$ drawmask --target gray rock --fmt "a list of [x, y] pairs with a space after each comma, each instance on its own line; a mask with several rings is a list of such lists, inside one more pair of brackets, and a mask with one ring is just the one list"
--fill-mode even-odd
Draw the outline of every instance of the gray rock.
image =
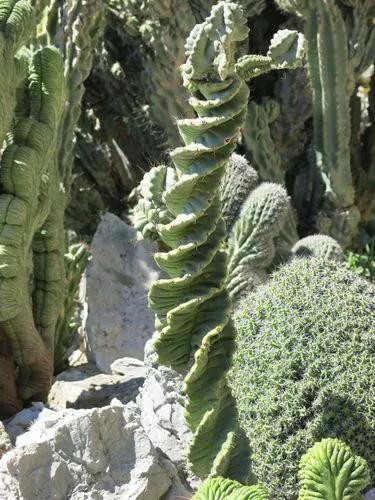
[[12, 444], [9, 436], [5, 428], [3, 423], [0, 421], [0, 458], [8, 451], [12, 448]]
[[136, 242], [136, 231], [113, 214], [107, 213], [103, 218], [94, 237], [91, 248], [92, 258], [87, 270], [87, 293], [88, 313], [85, 332], [88, 355], [89, 360], [95, 362], [99, 369], [107, 374], [111, 373], [111, 364], [117, 359], [123, 357], [133, 357], [143, 360], [145, 342], [152, 336], [154, 329], [154, 317], [147, 305], [147, 295], [150, 283], [157, 279], [159, 275], [152, 256], [155, 251], [155, 246], [145, 241]]
[[145, 346], [145, 362], [148, 372], [144, 385], [140, 390], [140, 394], [137, 399], [137, 403], [140, 409], [141, 422], [154, 446], [159, 449], [177, 466], [181, 478], [193, 488], [201, 483], [186, 469], [186, 452], [192, 436], [186, 425], [184, 415], [184, 398], [181, 394], [183, 382], [183, 377], [173, 370], [167, 367], [157, 365], [156, 356], [152, 349], [152, 339]]
[[364, 495], [364, 500], [375, 500], [375, 488], [370, 490]]
[[111, 370], [113, 374], [118, 375], [137, 376], [145, 378], [147, 374], [147, 369], [145, 366], [144, 362], [135, 358], [125, 357], [115, 360], [111, 365]]
[[134, 401], [139, 392], [139, 388], [143, 385], [145, 377], [145, 369], [131, 372], [130, 369], [126, 375], [110, 375], [99, 373], [97, 369], [91, 365], [82, 365], [82, 366], [70, 368], [57, 376], [49, 394], [48, 403], [50, 407], [57, 410], [66, 408], [85, 409], [107, 406], [115, 398], [119, 400], [124, 404], [130, 401]]
[[45, 407], [43, 403], [39, 402], [34, 402], [30, 407], [25, 409], [18, 413], [13, 417], [5, 422], [5, 428], [8, 434], [13, 445], [15, 444], [18, 437], [28, 431], [30, 427], [35, 421], [55, 412]]
[[69, 410], [54, 412], [39, 419], [28, 432], [18, 438], [16, 447], [4, 455], [0, 461], [0, 498], [10, 498], [14, 500], [100, 500], [148, 500], [190, 498], [191, 493], [181, 482], [174, 465], [152, 445], [140, 422], [138, 409], [135, 404], [122, 405], [119, 401], [114, 400], [110, 406], [88, 410]]

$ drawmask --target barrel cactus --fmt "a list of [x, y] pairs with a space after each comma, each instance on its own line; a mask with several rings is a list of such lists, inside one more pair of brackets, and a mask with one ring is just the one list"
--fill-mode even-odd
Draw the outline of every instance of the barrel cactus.
[[328, 437], [341, 439], [368, 462], [372, 480], [375, 476], [374, 446], [375, 430], [373, 415], [375, 398], [373, 380], [375, 365], [373, 353], [375, 346], [374, 326], [375, 314], [375, 292], [374, 285], [350, 271], [344, 263], [318, 258], [295, 258], [274, 273], [269, 281], [247, 297], [241, 304], [235, 322], [238, 331], [237, 346], [229, 379], [238, 405], [241, 424], [251, 443], [253, 471], [274, 497], [291, 500], [297, 498], [297, 464], [308, 446], [312, 446], [316, 440]]

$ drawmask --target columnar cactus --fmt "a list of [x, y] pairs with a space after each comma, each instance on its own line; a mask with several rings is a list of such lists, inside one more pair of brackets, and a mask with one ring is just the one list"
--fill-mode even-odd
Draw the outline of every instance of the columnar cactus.
[[160, 362], [183, 372], [190, 368], [185, 380], [185, 391], [187, 395], [186, 420], [193, 433], [193, 440], [189, 454], [192, 470], [201, 477], [214, 473], [226, 474], [231, 454], [235, 456], [246, 440], [238, 440], [235, 405], [226, 384], [225, 375], [234, 345], [234, 331], [230, 318], [230, 301], [225, 287], [226, 255], [220, 247], [226, 236], [225, 224], [220, 215], [219, 187], [228, 161], [236, 145], [245, 116], [249, 92], [245, 83], [235, 72], [235, 43], [246, 38], [248, 30], [240, 8], [234, 3], [219, 2], [205, 22], [195, 27], [187, 41], [188, 60], [183, 67], [184, 85], [194, 93], [188, 101], [197, 114], [197, 118], [179, 120], [177, 125], [185, 146], [171, 152], [175, 176], [171, 185], [164, 191], [162, 199], [170, 215], [170, 222], [155, 225], [158, 235], [166, 251], [155, 255], [156, 262], [169, 277], [152, 284], [149, 295], [150, 305], [156, 315], [156, 330], [154, 344]]
[[85, 270], [90, 257], [90, 253], [86, 244], [82, 243], [71, 244], [64, 258], [65, 264], [65, 269], [67, 280], [67, 289], [63, 308], [60, 312], [56, 326], [55, 333], [55, 351], [54, 355], [55, 363], [55, 372], [59, 372], [66, 368], [67, 363], [65, 356], [75, 330], [78, 328], [77, 320], [79, 309], [77, 307], [79, 287], [82, 276]]
[[308, 50], [309, 72], [313, 90], [314, 140], [317, 167], [320, 171], [326, 190], [323, 206], [317, 220], [319, 230], [334, 237], [345, 247], [356, 237], [361, 216], [355, 200], [355, 187], [352, 174], [350, 150], [351, 125], [350, 102], [355, 86], [355, 76], [361, 73], [371, 62], [371, 54], [375, 41], [375, 28], [371, 23], [373, 4], [372, 0], [335, 1], [321, 0], [277, 0], [278, 5], [289, 12], [297, 13], [304, 18]]
[[[13, 124], [6, 147], [1, 155], [0, 176], [1, 193], [0, 204], [1, 232], [0, 236], [1, 274], [0, 310], [2, 354], [5, 350], [13, 361], [13, 374], [9, 373], [9, 383], [0, 387], [0, 405], [3, 414], [12, 413], [24, 401], [45, 399], [51, 383], [54, 340], [53, 334], [63, 290], [62, 275], [57, 272], [60, 248], [52, 255], [48, 257], [49, 241], [54, 229], [48, 222], [52, 203], [56, 196], [56, 179], [58, 175], [56, 157], [56, 147], [65, 94], [65, 86], [61, 56], [51, 47], [42, 48], [33, 53], [24, 52], [16, 62], [11, 56], [13, 48], [18, 49], [33, 27], [33, 11], [27, 1], [1, 0], [0, 5], [1, 27], [0, 44], [3, 50], [3, 63], [0, 72], [17, 74], [15, 68], [26, 68], [25, 78], [17, 88], [17, 105], [14, 111]], [[5, 101], [9, 92], [8, 104], [11, 105], [14, 91], [0, 86], [1, 101]], [[43, 303], [36, 299], [44, 284], [51, 285]], [[32, 279], [34, 298], [30, 299], [30, 283]], [[10, 360], [4, 368], [10, 370]], [[12, 85], [17, 87], [17, 77]], [[40, 246], [41, 241], [45, 246], [43, 250]]]
[[271, 265], [275, 255], [275, 248], [274, 239], [280, 233], [290, 208], [289, 199], [285, 190], [281, 185], [265, 182], [252, 191], [244, 204], [240, 215], [234, 225], [228, 241], [228, 277], [227, 288], [234, 304], [240, 296], [249, 292], [267, 279], [267, 268]]
[[256, 186], [258, 182], [258, 174], [250, 165], [246, 158], [234, 152], [231, 157], [221, 184], [221, 194], [222, 214], [225, 221], [228, 234], [229, 234], [241, 211], [243, 205], [249, 194]]
[[249, 92], [245, 80], [276, 68], [285, 68], [299, 63], [303, 49], [303, 41], [298, 33], [285, 30], [274, 36], [267, 56], [248, 55], [235, 62], [236, 42], [246, 39], [248, 29], [240, 7], [230, 2], [222, 1], [213, 8], [210, 16], [192, 30], [186, 44], [187, 60], [182, 69], [184, 86], [192, 92], [189, 102], [197, 117], [177, 121], [178, 130], [186, 146], [175, 149], [171, 154], [174, 167], [158, 166], [146, 175], [141, 187], [142, 198], [135, 213], [136, 228], [145, 235], [159, 240], [163, 251], [155, 255], [156, 262], [168, 277], [153, 284], [149, 294], [150, 305], [156, 315], [156, 332], [153, 343], [161, 362], [187, 374], [185, 379], [186, 405], [186, 422], [194, 434], [189, 453], [189, 462], [194, 473], [201, 477], [220, 474], [241, 478], [248, 474], [248, 451], [246, 439], [238, 427], [236, 409], [225, 379], [234, 345], [234, 329], [230, 319], [231, 305], [226, 287], [227, 257], [222, 245], [228, 235], [221, 215], [220, 188], [227, 164], [236, 146], [246, 115]]
[[[276, 145], [271, 136], [270, 124], [279, 116], [279, 107], [276, 101], [269, 99], [259, 104], [252, 102], [249, 103], [247, 116], [243, 132], [244, 141], [259, 172], [259, 176], [263, 181], [276, 182], [283, 185], [285, 182], [285, 174], [281, 168], [282, 160]], [[280, 237], [283, 242], [282, 245], [290, 248], [298, 240], [297, 225], [296, 219], [291, 204], [290, 204], [280, 232]]]
[[[64, 227], [65, 212], [70, 198], [70, 191], [73, 179], [73, 168], [75, 152], [75, 135], [77, 123], [81, 112], [81, 102], [85, 90], [84, 82], [90, 73], [94, 51], [103, 31], [103, 0], [70, 0], [66, 2], [54, 0], [40, 2], [36, 2], [36, 7], [41, 18], [37, 31], [37, 42], [42, 45], [47, 41], [58, 48], [63, 57], [66, 83], [66, 99], [56, 147], [58, 156], [58, 171], [54, 177], [55, 193], [50, 213], [39, 235], [34, 242], [34, 255], [41, 257], [34, 259], [35, 263], [34, 273], [37, 285], [33, 299], [34, 311], [41, 328], [45, 328], [48, 323], [51, 330], [56, 323], [55, 314], [49, 318], [42, 316], [41, 311], [45, 311], [44, 305], [57, 293], [57, 283], [50, 279], [44, 279], [42, 266], [48, 261], [54, 266], [54, 275], [60, 277], [65, 275], [64, 256], [66, 245]], [[56, 347], [56, 364], [61, 366], [62, 348], [66, 342], [63, 329], [59, 326], [58, 330], [48, 336], [53, 336]], [[66, 275], [62, 282], [69, 281]], [[70, 319], [61, 319], [63, 323]], [[59, 253], [59, 259], [55, 258]], [[62, 311], [58, 311], [59, 317]]]

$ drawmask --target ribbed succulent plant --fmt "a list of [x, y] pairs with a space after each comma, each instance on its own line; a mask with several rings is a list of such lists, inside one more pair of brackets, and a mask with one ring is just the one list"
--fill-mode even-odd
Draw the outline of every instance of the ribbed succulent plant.
[[[0, 215], [1, 221], [0, 244], [1, 291], [0, 298], [1, 343], [8, 361], [0, 366], [8, 371], [8, 382], [0, 386], [0, 406], [2, 415], [12, 414], [24, 401], [45, 399], [50, 386], [53, 368], [54, 330], [62, 299], [63, 279], [60, 267], [63, 247], [58, 248], [50, 254], [50, 242], [54, 235], [55, 228], [52, 223], [52, 206], [57, 197], [58, 175], [56, 148], [65, 95], [65, 83], [61, 57], [55, 49], [47, 47], [31, 52], [25, 50], [14, 58], [17, 51], [31, 34], [34, 26], [33, 10], [27, 1], [0, 0], [0, 44], [2, 61], [1, 68], [0, 101], [7, 104], [2, 108], [6, 113], [2, 125], [8, 127], [9, 134], [0, 161]], [[14, 76], [13, 88], [9, 89], [7, 76]]]
[[[350, 448], [338, 439], [328, 438], [317, 443], [301, 458], [299, 468], [299, 481], [300, 489], [298, 499], [303, 500], [319, 499], [324, 500], [360, 500], [362, 491], [370, 484], [370, 475], [367, 462], [359, 456], [355, 456]], [[194, 500], [267, 500], [271, 498], [265, 488], [261, 485], [244, 486], [233, 480], [217, 477], [204, 482], [193, 497]]]
[[195, 112], [195, 118], [177, 120], [178, 130], [185, 145], [170, 153], [174, 167], [158, 166], [146, 175], [140, 189], [142, 198], [135, 212], [135, 226], [144, 235], [159, 240], [161, 251], [155, 255], [156, 263], [169, 277], [158, 281], [151, 286], [149, 297], [150, 306], [156, 315], [156, 331], [154, 345], [160, 362], [186, 374], [184, 390], [187, 396], [186, 422], [194, 435], [189, 452], [189, 462], [194, 473], [201, 477], [220, 474], [243, 479], [248, 473], [249, 451], [245, 437], [238, 426], [236, 409], [225, 377], [234, 347], [234, 329], [230, 318], [231, 305], [226, 287], [227, 255], [223, 247], [227, 232], [221, 213], [221, 183], [232, 154], [235, 148], [246, 116], [249, 93], [245, 80], [276, 68], [286, 68], [299, 64], [303, 50], [303, 40], [298, 33], [284, 30], [273, 37], [267, 56], [248, 55], [236, 62], [236, 43], [247, 38], [248, 29], [240, 7], [234, 3], [221, 1], [213, 8], [210, 16], [202, 23], [195, 26], [186, 42], [187, 61], [182, 67], [183, 84], [192, 94], [188, 102]]
[[57, 322], [55, 332], [55, 342], [54, 361], [55, 373], [62, 371], [67, 367], [66, 354], [67, 350], [70, 346], [73, 336], [79, 325], [77, 319], [79, 310], [77, 297], [82, 276], [85, 270], [90, 257], [90, 253], [86, 244], [82, 243], [77, 243], [70, 246], [64, 257], [67, 288], [63, 307], [60, 312]]
[[228, 234], [230, 234], [231, 230], [241, 211], [241, 209], [250, 192], [255, 188], [258, 182], [258, 175], [255, 169], [251, 167], [246, 158], [234, 152], [231, 156], [221, 183], [220, 194], [222, 209], [222, 215], [225, 221]]
[[221, 477], [206, 480], [193, 497], [193, 500], [269, 500], [269, 496], [263, 486], [259, 485], [246, 486], [236, 481], [235, 481]]
[[300, 485], [299, 500], [309, 500], [313, 498], [324, 500], [356, 500], [362, 498], [362, 493], [365, 487], [370, 484], [370, 473], [367, 462], [359, 456], [355, 456], [350, 448], [338, 439], [327, 438], [314, 445], [302, 458], [300, 463], [299, 478]]
[[[150, 305], [156, 315], [156, 332], [154, 343], [160, 362], [184, 372], [189, 369], [185, 382], [185, 391], [187, 395], [186, 420], [194, 435], [189, 454], [192, 470], [201, 477], [214, 473], [226, 473], [229, 466], [229, 459], [234, 457], [245, 444], [245, 440], [237, 440], [236, 410], [225, 377], [234, 344], [234, 331], [230, 318], [230, 301], [225, 287], [226, 255], [220, 247], [226, 236], [225, 224], [220, 214], [219, 186], [227, 163], [236, 145], [245, 116], [249, 92], [245, 82], [235, 74], [235, 43], [247, 37], [246, 21], [237, 5], [221, 1], [213, 10], [205, 22], [195, 27], [187, 41], [187, 60], [183, 68], [184, 84], [194, 93], [188, 101], [198, 116], [193, 119], [178, 120], [177, 125], [185, 146], [174, 150], [171, 154], [174, 168], [171, 185], [163, 192], [162, 200], [170, 215], [170, 222], [156, 224], [157, 234], [167, 250], [155, 255], [156, 263], [170, 277], [152, 284], [149, 295]], [[166, 177], [167, 169], [159, 167]]]

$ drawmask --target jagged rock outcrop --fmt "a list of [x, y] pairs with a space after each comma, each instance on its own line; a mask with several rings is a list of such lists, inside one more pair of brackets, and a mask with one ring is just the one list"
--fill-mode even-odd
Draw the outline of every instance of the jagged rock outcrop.
[[156, 280], [159, 275], [152, 258], [154, 250], [153, 245], [145, 241], [137, 243], [135, 230], [113, 214], [107, 213], [103, 218], [94, 237], [91, 248], [92, 258], [87, 270], [87, 293], [88, 313], [85, 330], [88, 359], [95, 364], [104, 373], [111, 374], [111, 364], [117, 359], [123, 357], [133, 357], [143, 360], [145, 342], [152, 336], [154, 329], [154, 323], [153, 316], [147, 306], [147, 294], [150, 283]]
[[190, 493], [180, 480], [176, 467], [158, 449], [154, 447], [141, 424], [139, 410], [133, 402], [126, 406], [114, 399], [110, 406], [88, 410], [68, 410], [48, 413], [44, 418], [39, 418], [29, 431], [18, 437], [15, 448], [4, 455], [0, 461], [0, 498], [12, 498], [12, 500], [61, 500], [69, 498], [71, 500], [106, 499], [150, 500], [163, 498], [171, 500], [180, 497], [190, 498]]

